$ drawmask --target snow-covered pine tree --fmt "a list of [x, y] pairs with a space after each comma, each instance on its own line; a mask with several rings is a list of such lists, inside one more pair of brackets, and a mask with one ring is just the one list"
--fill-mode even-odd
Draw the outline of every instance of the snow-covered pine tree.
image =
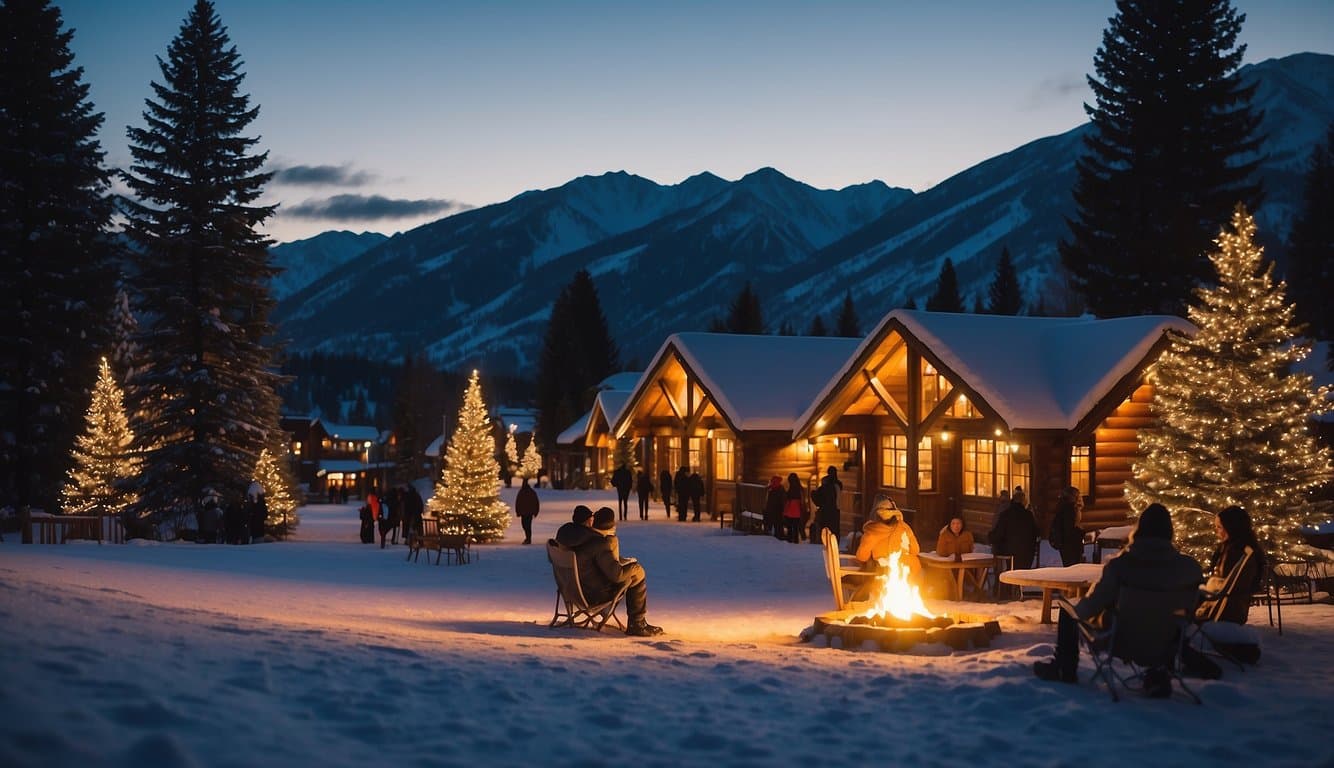
[[543, 463], [539, 450], [539, 442], [534, 432], [523, 454], [519, 470], [520, 476], [536, 481], [539, 479]]
[[862, 337], [862, 333], [859, 320], [851, 294], [850, 289], [847, 289], [836, 323], [836, 336], [851, 338]]
[[505, 458], [506, 464], [502, 469], [502, 475], [508, 478], [515, 474], [519, 474], [523, 476], [520, 462], [520, 458], [517, 447], [517, 442], [515, 433], [515, 429], [512, 425], [508, 432], [505, 447]]
[[264, 490], [267, 509], [266, 530], [278, 531], [280, 536], [285, 537], [300, 523], [296, 513], [297, 505], [297, 484], [285, 460], [279, 458], [276, 451], [265, 448], [261, 450], [254, 472], [254, 478]]
[[1290, 367], [1310, 353], [1310, 344], [1296, 337], [1292, 326], [1293, 306], [1285, 298], [1285, 284], [1272, 281], [1273, 265], [1263, 259], [1263, 249], [1254, 243], [1255, 223], [1243, 207], [1237, 206], [1230, 227], [1224, 229], [1210, 258], [1217, 272], [1218, 286], [1198, 289], [1188, 316], [1199, 330], [1193, 337], [1177, 337], [1159, 360], [1153, 374], [1156, 427], [1140, 431], [1142, 457], [1134, 464], [1134, 476], [1126, 485], [1126, 496], [1135, 511], [1158, 501], [1174, 512], [1178, 540], [1187, 552], [1203, 558], [1217, 542], [1211, 517], [1228, 505], [1240, 505], [1249, 511], [1257, 534], [1270, 556], [1287, 557], [1302, 549], [1294, 533], [1300, 526], [1320, 521], [1304, 519], [1299, 504], [1333, 477], [1328, 449], [1321, 447], [1307, 428], [1311, 419], [1328, 409], [1329, 390], [1315, 387], [1309, 374], [1293, 373]]
[[428, 512], [441, 520], [442, 531], [468, 534], [482, 542], [502, 539], [510, 521], [510, 510], [499, 498], [499, 467], [495, 457], [495, 442], [482, 395], [478, 372], [474, 370], [469, 380], [455, 430], [449, 441], [441, 479], [427, 505]]
[[124, 486], [137, 473], [137, 461], [132, 451], [133, 436], [124, 410], [123, 393], [113, 376], [106, 357], [100, 361], [99, 373], [85, 421], [85, 432], [77, 438], [73, 454], [73, 464], [62, 494], [62, 511], [66, 514], [95, 515], [120, 515], [135, 499], [135, 494]]
[[123, 178], [137, 200], [125, 202], [126, 232], [134, 242], [136, 312], [142, 326], [135, 342], [150, 352], [127, 386], [131, 412], [143, 415], [135, 436], [145, 458], [137, 483], [140, 515], [153, 520], [180, 519], [194, 510], [207, 487], [220, 490], [224, 506], [239, 505], [258, 457], [280, 413], [272, 362], [269, 282], [274, 273], [266, 240], [256, 228], [273, 213], [273, 207], [254, 205], [271, 175], [260, 171], [267, 154], [250, 152], [259, 139], [244, 135], [258, 111], [242, 91], [241, 59], [209, 0], [197, 0], [159, 64], [163, 82], [154, 82], [143, 118], [146, 127], [127, 130], [133, 162]]
[[134, 340], [139, 331], [139, 325], [132, 309], [128, 292], [122, 287], [117, 290], [111, 312], [111, 349], [109, 360], [113, 375], [119, 381], [127, 381], [133, 373], [141, 352]]
[[102, 166], [104, 155], [96, 136], [103, 119], [88, 99], [89, 88], [69, 48], [73, 32], [62, 28], [61, 11], [46, 0], [9, 0], [0, 4], [0, 129], [0, 339], [0, 420], [5, 436], [0, 442], [0, 498], [19, 506], [57, 509], [90, 389], [94, 386], [99, 356], [106, 350], [107, 314], [111, 305], [117, 249], [106, 233], [113, 210], [108, 194], [109, 173]]

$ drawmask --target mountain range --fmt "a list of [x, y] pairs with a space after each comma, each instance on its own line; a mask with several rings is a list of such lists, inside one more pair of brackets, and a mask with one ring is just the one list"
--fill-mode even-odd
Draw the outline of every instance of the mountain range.
[[[771, 330], [786, 322], [802, 332], [817, 312], [830, 324], [846, 292], [850, 291], [864, 327], [912, 299], [919, 307], [933, 290], [944, 258], [952, 258], [965, 299], [985, 294], [1002, 247], [1010, 249], [1029, 305], [1057, 312], [1069, 304], [1056, 250], [1074, 208], [1070, 193], [1086, 124], [984, 161], [919, 194], [875, 181], [838, 190], [819, 190], [765, 167], [731, 183], [707, 172], [664, 186], [624, 171], [577, 178], [557, 188], [522, 193], [509, 201], [461, 212], [376, 243], [370, 234], [329, 233], [273, 249], [302, 272], [285, 283], [274, 317], [293, 351], [355, 351], [381, 359], [424, 350], [442, 368], [482, 367], [490, 373], [524, 374], [535, 365], [553, 299], [580, 267], [591, 272], [613, 335], [628, 363], [643, 363], [671, 332], [703, 329], [723, 314], [745, 281], [752, 282]], [[1282, 247], [1301, 202], [1307, 159], [1334, 120], [1334, 56], [1306, 53], [1245, 66], [1240, 76], [1258, 84], [1254, 105], [1263, 110], [1265, 203], [1256, 214], [1263, 240], [1281, 263]], [[304, 252], [324, 254], [322, 264], [306, 263]], [[339, 249], [313, 246], [333, 234]]]

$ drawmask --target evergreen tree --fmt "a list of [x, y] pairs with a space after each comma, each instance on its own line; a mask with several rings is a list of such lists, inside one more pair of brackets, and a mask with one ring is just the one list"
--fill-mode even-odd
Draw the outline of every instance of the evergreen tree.
[[441, 530], [452, 533], [466, 533], [482, 543], [502, 539], [510, 521], [509, 509], [499, 498], [499, 467], [495, 459], [495, 445], [477, 371], [473, 371], [467, 387], [455, 430], [449, 441], [441, 479], [427, 505], [429, 513], [441, 519]]
[[597, 386], [608, 376], [620, 369], [619, 351], [611, 336], [590, 273], [581, 269], [561, 292], [553, 304], [537, 372], [537, 417], [536, 432], [547, 442], [538, 444], [540, 451], [549, 455], [554, 446], [551, 441], [591, 408]]
[[901, 308], [908, 310], [916, 310], [917, 306], [914, 298], [910, 296], [906, 298], [906, 299]]
[[617, 467], [624, 465], [633, 472], [639, 468], [638, 453], [637, 449], [638, 439], [628, 436], [617, 438], [613, 450], [613, 457], [612, 464]]
[[716, 316], [710, 320], [707, 331], [711, 333], [728, 333], [729, 331], [726, 321], [722, 317]]
[[61, 12], [45, 0], [8, 0], [0, 5], [0, 294], [0, 435], [0, 506], [56, 508], [69, 467], [79, 421], [108, 339], [106, 319], [111, 308], [116, 250], [106, 231], [113, 211], [108, 195], [109, 174], [102, 166], [104, 155], [95, 137], [103, 118], [88, 100], [88, 88], [69, 48], [73, 32], [62, 29]]
[[1134, 478], [1126, 483], [1126, 495], [1136, 511], [1156, 501], [1177, 512], [1177, 535], [1188, 553], [1205, 556], [1216, 542], [1211, 515], [1232, 504], [1242, 505], [1250, 514], [1257, 534], [1270, 554], [1287, 558], [1299, 551], [1294, 532], [1302, 525], [1316, 523], [1293, 505], [1334, 477], [1328, 449], [1320, 446], [1308, 429], [1309, 420], [1327, 409], [1328, 389], [1314, 387], [1310, 374], [1291, 373], [1291, 366], [1309, 353], [1310, 345], [1296, 338], [1292, 326], [1293, 306], [1285, 301], [1285, 285], [1272, 282], [1273, 265], [1265, 262], [1262, 248], [1254, 244], [1255, 223], [1242, 206], [1237, 207], [1230, 227], [1219, 234], [1217, 250], [1209, 256], [1217, 271], [1218, 286], [1200, 290], [1188, 316], [1199, 330], [1193, 338], [1177, 337], [1159, 360], [1154, 377], [1154, 409], [1160, 420], [1155, 427], [1140, 431], [1142, 456], [1134, 465]]
[[[507, 436], [504, 452], [504, 462], [501, 469], [501, 476], [507, 478], [519, 473], [521, 469], [520, 458], [517, 447], [517, 442], [515, 433], [515, 429], [512, 425]], [[535, 442], [535, 440], [530, 439], [530, 448]]]
[[537, 436], [534, 434], [527, 445], [519, 464], [519, 472], [521, 476], [539, 482], [543, 465], [543, 461], [539, 451]]
[[285, 537], [300, 523], [296, 513], [298, 486], [287, 462], [278, 458], [279, 452], [264, 447], [260, 453], [253, 475], [264, 491], [267, 514], [265, 530], [278, 532], [278, 536]]
[[783, 336], [793, 336], [797, 335], [796, 331], [790, 319], [785, 319], [781, 324], [778, 331], [778, 335]]
[[762, 310], [758, 296], [753, 290], [750, 282], [746, 281], [741, 290], [731, 304], [726, 323], [726, 332], [736, 334], [765, 334]]
[[1077, 164], [1075, 220], [1068, 221], [1070, 239], [1060, 244], [1061, 259], [1094, 314], [1105, 317], [1149, 313], [1181, 314], [1194, 286], [1210, 279], [1211, 269], [1205, 253], [1237, 200], [1255, 209], [1262, 191], [1253, 179], [1258, 160], [1260, 114], [1249, 107], [1255, 86], [1243, 86], [1237, 75], [1246, 47], [1236, 42], [1245, 18], [1226, 0], [1203, 2], [1120, 0], [1094, 61], [1098, 78], [1088, 77], [1097, 105], [1084, 107], [1093, 122]]
[[[1334, 288], [1334, 214], [1334, 142], [1334, 124], [1330, 125], [1325, 145], [1316, 147], [1312, 155], [1304, 186], [1304, 205], [1293, 226], [1290, 238], [1290, 265], [1294, 298], [1299, 319], [1307, 325], [1307, 335], [1322, 340], [1334, 340], [1334, 303], [1329, 299]], [[1334, 371], [1334, 345], [1328, 361]]]
[[951, 259], [946, 257], [939, 274], [937, 287], [935, 292], [927, 301], [925, 309], [929, 311], [961, 313], [965, 311], [954, 267]]
[[208, 489], [220, 493], [224, 505], [239, 504], [258, 457], [279, 419], [278, 376], [272, 369], [269, 280], [276, 272], [269, 259], [268, 242], [255, 229], [274, 212], [272, 207], [253, 205], [271, 174], [260, 173], [266, 154], [247, 154], [259, 140], [242, 135], [259, 111], [241, 91], [240, 57], [209, 0], [197, 0], [159, 66], [163, 81], [152, 83], [154, 98], [146, 100], [145, 127], [127, 129], [133, 162], [123, 178], [138, 200], [125, 200], [126, 232], [137, 246], [133, 258], [141, 329], [135, 342], [152, 353], [128, 385], [134, 412], [144, 414], [135, 434], [145, 460], [138, 481], [140, 515], [156, 520], [179, 518], [193, 511]]
[[835, 335], [841, 337], [848, 337], [853, 338], [862, 336], [860, 323], [849, 288], [846, 292], [837, 320]]
[[405, 356], [397, 382], [392, 409], [392, 425], [395, 435], [397, 451], [395, 473], [397, 482], [410, 482], [423, 476], [425, 449], [441, 428], [445, 397], [444, 379], [425, 357], [409, 355]]
[[85, 421], [85, 432], [77, 438], [73, 456], [73, 463], [62, 496], [63, 513], [86, 515], [119, 515], [135, 501], [135, 494], [126, 488], [126, 483], [137, 471], [137, 460], [132, 451], [133, 436], [125, 413], [122, 389], [116, 384], [106, 357], [101, 359], [99, 373]]
[[128, 293], [123, 287], [117, 290], [112, 308], [111, 321], [111, 349], [109, 360], [113, 375], [120, 381], [127, 381], [134, 372], [141, 353], [134, 340], [139, 331], [138, 322], [132, 310]]
[[986, 311], [991, 314], [1002, 315], [1019, 315], [1022, 309], [1023, 303], [1017, 275], [1008, 247], [1003, 246], [994, 277], [989, 289], [989, 303]]
[[823, 337], [828, 335], [828, 331], [821, 314], [816, 313], [813, 317], [807, 331], [806, 335], [814, 337]]

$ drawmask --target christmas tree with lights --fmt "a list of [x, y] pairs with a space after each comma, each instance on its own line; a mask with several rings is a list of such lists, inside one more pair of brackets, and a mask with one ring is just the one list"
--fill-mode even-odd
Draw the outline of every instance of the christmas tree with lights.
[[299, 519], [295, 511], [297, 507], [296, 496], [296, 483], [285, 462], [277, 459], [274, 452], [266, 448], [261, 450], [254, 473], [254, 479], [263, 488], [267, 507], [266, 530], [277, 531], [284, 537], [298, 525]]
[[92, 394], [92, 402], [87, 413], [85, 432], [77, 438], [72, 458], [74, 462], [62, 494], [63, 509], [66, 514], [97, 515], [119, 514], [137, 498], [133, 492], [123, 487], [123, 482], [137, 473], [137, 461], [131, 449], [133, 437], [123, 405], [123, 392], [113, 378], [108, 361], [104, 356], [100, 362], [99, 375]]
[[522, 478], [527, 478], [535, 481], [539, 479], [543, 463], [539, 452], [536, 432], [531, 438], [529, 443], [523, 454], [519, 467], [519, 473]]
[[442, 532], [465, 533], [482, 542], [502, 539], [511, 519], [509, 509], [499, 498], [499, 465], [495, 457], [495, 443], [481, 392], [478, 374], [474, 369], [459, 413], [458, 426], [449, 441], [441, 480], [427, 506], [429, 513], [440, 519]]
[[1273, 264], [1265, 262], [1262, 248], [1254, 243], [1255, 220], [1239, 205], [1209, 256], [1217, 273], [1217, 286], [1196, 289], [1196, 301], [1187, 314], [1199, 331], [1192, 337], [1175, 337], [1152, 373], [1156, 426], [1140, 432], [1141, 454], [1125, 491], [1134, 510], [1158, 501], [1174, 512], [1178, 542], [1185, 551], [1202, 559], [1217, 543], [1212, 516], [1229, 505], [1240, 505], [1250, 513], [1256, 533], [1269, 555], [1280, 559], [1302, 555], [1303, 546], [1296, 535], [1297, 528], [1317, 522], [1306, 518], [1308, 507], [1298, 506], [1333, 477], [1328, 449], [1320, 447], [1307, 426], [1312, 418], [1328, 410], [1329, 390], [1315, 387], [1311, 375], [1292, 372], [1292, 366], [1310, 353], [1310, 343], [1295, 336], [1292, 305], [1285, 298], [1285, 285], [1272, 279]]
[[502, 474], [506, 479], [507, 486], [509, 483], [509, 478], [517, 473], [521, 474], [521, 466], [514, 426], [512, 425], [509, 430], [505, 447], [505, 464], [502, 469]]

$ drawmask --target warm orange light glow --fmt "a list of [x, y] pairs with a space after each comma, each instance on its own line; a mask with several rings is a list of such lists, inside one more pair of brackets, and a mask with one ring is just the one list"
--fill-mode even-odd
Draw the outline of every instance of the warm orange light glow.
[[878, 561], [885, 570], [876, 580], [876, 594], [872, 603], [863, 614], [869, 617], [880, 617], [891, 615], [900, 620], [909, 621], [915, 615], [934, 618], [933, 614], [925, 607], [919, 588], [910, 581], [910, 572], [907, 566], [900, 563], [902, 552], [909, 549], [908, 534], [904, 534], [899, 549]]

